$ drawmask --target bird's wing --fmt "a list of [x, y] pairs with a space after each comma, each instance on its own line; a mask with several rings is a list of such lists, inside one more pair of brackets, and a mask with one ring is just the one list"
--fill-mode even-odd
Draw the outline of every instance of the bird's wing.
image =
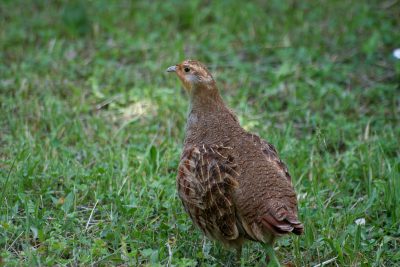
[[248, 137], [252, 139], [252, 140], [256, 145], [260, 147], [261, 150], [264, 154], [267, 160], [273, 163], [276, 167], [277, 171], [283, 172], [284, 175], [289, 182], [291, 182], [291, 177], [288, 171], [288, 169], [284, 162], [283, 163], [279, 157], [278, 153], [274, 146], [266, 141], [260, 138], [257, 134], [247, 133]]
[[239, 174], [236, 172], [237, 167], [234, 162], [234, 158], [230, 154], [232, 148], [216, 145], [208, 146], [202, 145], [187, 147], [183, 152], [178, 171], [177, 181], [178, 193], [184, 205], [185, 209], [199, 228], [207, 235], [216, 239], [221, 239], [221, 234], [223, 238], [230, 240], [236, 239], [239, 233], [236, 225], [235, 214], [235, 208], [232, 195], [234, 189], [238, 187], [237, 178]]

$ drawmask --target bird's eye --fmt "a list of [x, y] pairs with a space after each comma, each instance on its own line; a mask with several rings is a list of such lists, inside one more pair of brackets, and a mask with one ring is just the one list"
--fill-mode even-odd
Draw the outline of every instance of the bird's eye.
[[187, 72], [185, 73], [190, 72], [190, 68], [186, 67], [185, 66], [184, 71]]

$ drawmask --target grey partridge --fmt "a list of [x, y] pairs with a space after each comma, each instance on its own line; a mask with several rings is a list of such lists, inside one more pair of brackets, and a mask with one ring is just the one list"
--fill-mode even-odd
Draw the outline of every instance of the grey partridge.
[[245, 240], [252, 240], [266, 244], [271, 261], [279, 265], [272, 247], [275, 240], [284, 234], [293, 233], [299, 236], [303, 231], [303, 226], [298, 219], [296, 195], [286, 166], [279, 158], [274, 146], [263, 140], [255, 134], [249, 133], [241, 127], [235, 114], [224, 104], [212, 75], [202, 63], [192, 60], [187, 60], [179, 64], [169, 67], [167, 71], [176, 73], [190, 97], [190, 107], [187, 120], [185, 140], [177, 175], [177, 190], [184, 207], [194, 223], [209, 238], [220, 241], [226, 246], [236, 248], [240, 259], [241, 248]]

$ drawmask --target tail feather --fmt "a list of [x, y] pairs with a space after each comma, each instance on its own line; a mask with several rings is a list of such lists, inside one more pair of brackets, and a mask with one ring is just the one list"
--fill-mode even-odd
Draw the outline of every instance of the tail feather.
[[303, 232], [304, 228], [300, 221], [298, 221], [296, 217], [291, 216], [288, 214], [285, 216], [280, 216], [279, 220], [276, 215], [275, 217], [273, 214], [269, 213], [269, 214], [263, 216], [261, 220], [263, 226], [271, 232], [276, 235], [282, 235], [290, 233], [293, 233], [297, 235], [301, 235]]

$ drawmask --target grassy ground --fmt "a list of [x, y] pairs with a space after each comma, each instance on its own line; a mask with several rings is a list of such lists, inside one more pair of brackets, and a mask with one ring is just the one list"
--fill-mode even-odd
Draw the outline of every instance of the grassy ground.
[[[257, 1], [253, 3], [214, 1], [161, 1], [157, 3], [118, 1], [9, 1], [0, 2], [0, 265], [128, 265], [221, 266], [234, 255], [213, 242], [204, 243], [200, 232], [194, 228], [176, 195], [175, 176], [183, 139], [187, 100], [176, 78], [165, 74], [165, 68], [188, 57], [202, 60], [213, 70], [225, 100], [237, 113], [243, 126], [275, 144], [291, 172], [299, 199], [299, 213], [305, 225], [305, 236], [287, 236], [275, 245], [280, 259], [298, 266], [311, 266], [331, 260], [326, 266], [394, 266], [400, 264], [400, 151], [400, 63], [392, 55], [393, 48], [400, 47], [400, 1], [277, 1]], [[248, 243], [244, 249], [242, 266], [254, 266], [261, 262], [265, 254], [260, 244]]]

